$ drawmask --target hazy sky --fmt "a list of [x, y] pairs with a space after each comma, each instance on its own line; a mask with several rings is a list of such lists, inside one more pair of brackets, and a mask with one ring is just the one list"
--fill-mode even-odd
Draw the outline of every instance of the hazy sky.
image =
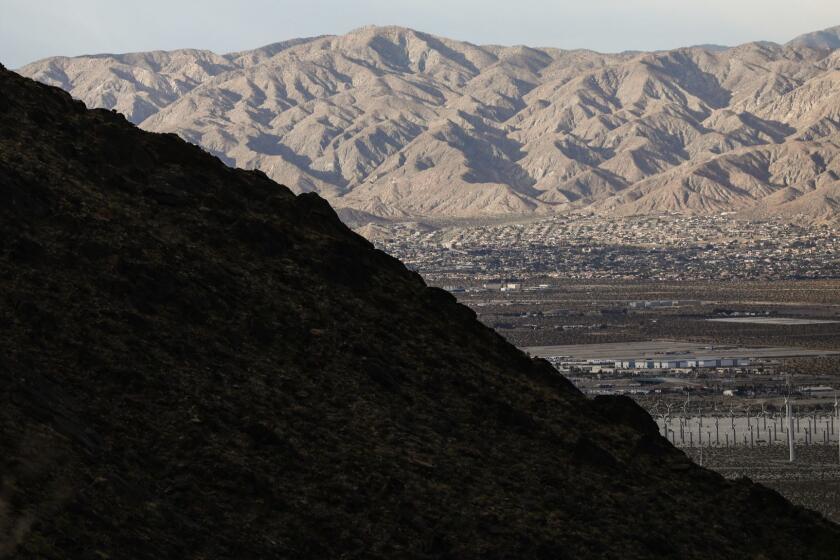
[[475, 43], [520, 44], [566, 48], [589, 48], [605, 52], [662, 49], [701, 43], [736, 44], [760, 39], [783, 42], [803, 33], [840, 24], [840, 0], [396, 0], [0, 0], [0, 61], [12, 69], [45, 56], [180, 48], [184, 47], [207, 48], [220, 53], [251, 48], [294, 37], [342, 33], [367, 24], [396, 24]]

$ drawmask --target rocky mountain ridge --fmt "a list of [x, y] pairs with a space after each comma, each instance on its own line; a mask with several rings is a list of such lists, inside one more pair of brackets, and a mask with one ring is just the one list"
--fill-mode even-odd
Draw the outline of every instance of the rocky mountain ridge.
[[174, 132], [236, 166], [259, 169], [298, 192], [316, 191], [336, 205], [371, 219], [466, 218], [582, 211], [612, 215], [737, 212], [745, 217], [772, 215], [807, 221], [837, 220], [840, 190], [840, 27], [805, 35], [785, 45], [761, 42], [729, 48], [696, 47], [649, 53], [600, 54], [592, 51], [474, 45], [399, 27], [365, 27], [344, 35], [299, 39], [226, 55], [197, 50], [51, 58], [22, 67], [21, 74], [63, 88], [91, 106], [117, 109], [147, 131]]

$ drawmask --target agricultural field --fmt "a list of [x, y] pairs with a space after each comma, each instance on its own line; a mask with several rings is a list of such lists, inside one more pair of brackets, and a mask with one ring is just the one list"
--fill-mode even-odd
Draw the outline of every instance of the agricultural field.
[[717, 318], [707, 319], [708, 321], [715, 322], [747, 324], [785, 325], [804, 325], [827, 324], [832, 324], [840, 322], [835, 320], [801, 318], [779, 317], [728, 317], [724, 318]]
[[794, 347], [744, 347], [737, 345], [694, 343], [669, 340], [651, 340], [653, 341], [544, 346], [524, 347], [527, 352], [535, 357], [567, 356], [581, 360], [648, 358], [678, 357], [683, 358], [714, 357], [721, 358], [735, 356], [751, 357], [756, 359], [840, 356], [840, 351], [822, 350], [812, 350]]
[[[456, 293], [460, 300], [474, 309], [482, 321], [496, 329], [514, 343], [522, 347], [619, 342], [638, 342], [659, 339], [761, 346], [795, 346], [816, 349], [840, 349], [840, 280], [765, 282], [612, 282], [552, 281], [543, 279], [530, 281], [550, 287], [531, 291], [525, 282], [523, 290], [503, 292], [479, 289]], [[646, 302], [664, 301], [673, 302], [670, 306], [639, 308], [631, 307]]]

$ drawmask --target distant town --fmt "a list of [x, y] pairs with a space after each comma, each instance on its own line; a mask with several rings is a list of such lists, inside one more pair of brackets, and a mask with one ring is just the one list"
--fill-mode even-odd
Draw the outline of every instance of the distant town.
[[669, 215], [656, 217], [605, 218], [596, 216], [553, 217], [531, 222], [499, 225], [480, 225], [456, 229], [444, 228], [422, 232], [410, 226], [395, 225], [374, 242], [382, 249], [397, 257], [435, 283], [444, 278], [454, 281], [459, 279], [525, 278], [539, 276], [573, 279], [697, 280], [758, 279], [772, 280], [837, 278], [840, 274], [840, 225], [801, 225], [772, 221], [746, 222], [724, 215], [710, 217]]

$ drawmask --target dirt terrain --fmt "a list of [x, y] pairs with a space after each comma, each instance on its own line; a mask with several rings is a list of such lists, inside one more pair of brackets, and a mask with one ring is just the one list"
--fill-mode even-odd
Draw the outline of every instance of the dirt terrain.
[[[814, 280], [767, 282], [655, 282], [605, 281], [593, 282], [565, 280], [551, 282], [551, 288], [538, 291], [473, 291], [458, 294], [459, 300], [475, 309], [482, 321], [498, 330], [507, 338], [519, 346], [538, 346], [639, 341], [661, 339], [754, 346], [794, 346], [840, 351], [840, 280]], [[790, 324], [722, 322], [709, 320], [739, 315], [826, 321], [812, 324]], [[631, 302], [671, 300], [677, 303], [672, 307], [631, 308]], [[536, 285], [540, 280], [535, 279], [529, 283]]]

